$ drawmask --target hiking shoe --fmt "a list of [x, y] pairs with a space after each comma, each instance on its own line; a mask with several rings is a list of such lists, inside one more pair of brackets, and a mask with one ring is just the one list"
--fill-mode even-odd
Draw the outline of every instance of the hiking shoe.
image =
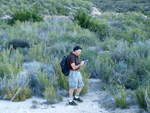
[[78, 101], [79, 102], [83, 102], [83, 100], [79, 98], [75, 98], [74, 96], [74, 100]]
[[72, 102], [69, 102], [69, 105], [77, 106], [77, 102], [76, 104], [73, 100]]

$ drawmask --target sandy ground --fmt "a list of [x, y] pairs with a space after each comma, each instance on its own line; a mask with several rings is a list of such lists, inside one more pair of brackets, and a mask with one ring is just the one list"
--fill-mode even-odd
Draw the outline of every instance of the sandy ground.
[[[89, 93], [86, 94], [80, 97], [85, 101], [82, 103], [77, 102], [78, 104], [78, 106], [72, 106], [68, 105], [68, 97], [63, 97], [63, 101], [52, 105], [42, 104], [47, 101], [46, 100], [42, 98], [33, 97], [29, 99], [27, 99], [23, 102], [13, 102], [2, 100], [0, 100], [0, 113], [109, 113], [104, 109], [100, 108], [99, 98], [100, 98], [101, 91], [98, 91], [98, 88], [94, 89], [96, 88], [93, 89], [93, 87], [95, 83], [99, 83], [99, 80], [95, 79], [96, 80], [92, 79], [89, 82]], [[33, 105], [36, 105], [37, 108], [33, 109]], [[33, 102], [34, 100], [36, 104], [33, 104]], [[96, 90], [94, 92], [92, 91], [94, 90]], [[100, 86], [95, 86], [98, 87]], [[93, 85], [92, 83], [93, 81]]]
[[44, 104], [45, 101], [46, 103], [46, 99], [34, 97], [27, 99], [23, 102], [12, 102], [4, 100], [0, 100], [0, 113], [139, 113], [140, 111], [138, 107], [136, 106], [129, 109], [125, 109], [123, 110], [119, 108], [113, 110], [109, 109], [107, 110], [103, 107], [101, 105], [101, 101], [105, 100], [109, 98], [110, 98], [108, 92], [101, 89], [101, 81], [97, 79], [89, 79], [89, 92], [86, 94], [81, 96], [81, 98], [85, 101], [82, 103], [77, 102], [78, 104], [78, 106], [72, 106], [68, 105], [68, 97], [63, 97], [63, 101], [55, 104], [51, 105]]

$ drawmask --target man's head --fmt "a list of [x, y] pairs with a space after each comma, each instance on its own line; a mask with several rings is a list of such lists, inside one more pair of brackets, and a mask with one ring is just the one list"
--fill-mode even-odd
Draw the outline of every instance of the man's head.
[[73, 50], [73, 53], [77, 56], [81, 53], [82, 49], [80, 46], [75, 46]]

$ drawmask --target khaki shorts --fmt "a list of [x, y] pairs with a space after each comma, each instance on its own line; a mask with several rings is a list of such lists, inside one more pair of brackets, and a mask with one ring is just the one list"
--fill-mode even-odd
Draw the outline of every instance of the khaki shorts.
[[70, 89], [78, 89], [76, 88], [80, 87], [84, 86], [84, 84], [81, 73], [78, 71], [70, 71], [69, 76], [69, 85]]

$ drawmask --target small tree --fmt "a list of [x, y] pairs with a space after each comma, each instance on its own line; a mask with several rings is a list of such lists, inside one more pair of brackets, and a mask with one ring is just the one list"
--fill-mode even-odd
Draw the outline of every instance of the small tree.
[[103, 23], [101, 23], [98, 19], [94, 18], [92, 20], [92, 17], [88, 15], [87, 11], [83, 9], [78, 9], [76, 13], [74, 15], [74, 19], [73, 21], [78, 23], [81, 27], [88, 29], [91, 31], [95, 32], [100, 38], [100, 40], [104, 40], [102, 39], [107, 36], [109, 34], [108, 32], [109, 26], [107, 24]]
[[12, 25], [16, 22], [15, 21], [19, 20], [21, 22], [30, 21], [34, 22], [38, 22], [43, 21], [43, 16], [40, 14], [39, 13], [41, 10], [40, 6], [35, 4], [36, 5], [32, 6], [34, 7], [29, 10], [25, 9], [21, 10], [20, 8], [20, 10], [16, 10], [12, 16], [12, 18], [8, 20], [8, 24]]

